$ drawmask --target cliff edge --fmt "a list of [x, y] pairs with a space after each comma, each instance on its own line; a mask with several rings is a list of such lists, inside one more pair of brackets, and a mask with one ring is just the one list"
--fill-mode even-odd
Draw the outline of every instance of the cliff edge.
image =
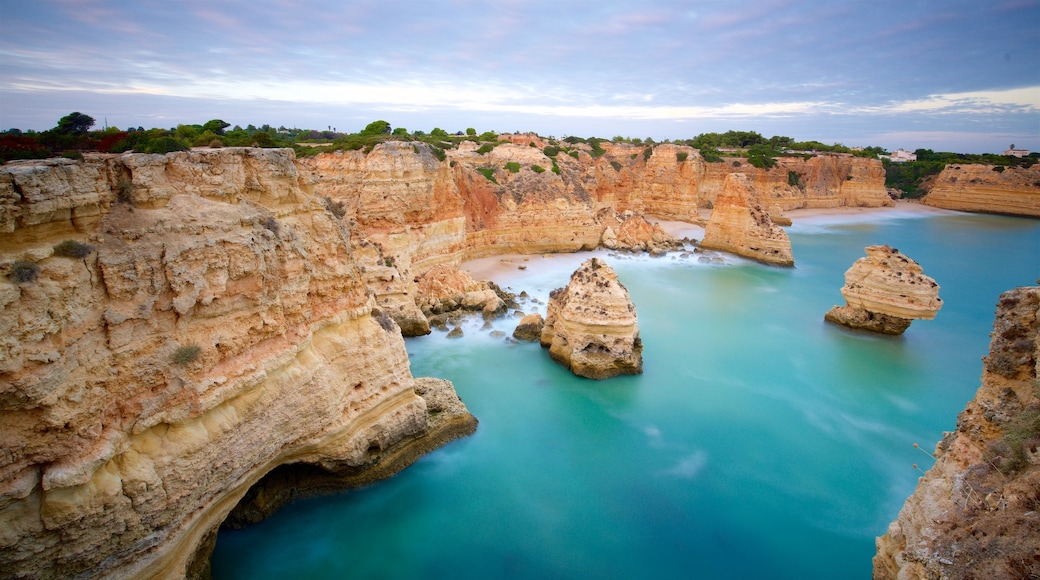
[[1040, 578], [1040, 378], [1040, 287], [1022, 287], [1000, 295], [989, 353], [984, 361], [981, 385], [975, 396], [958, 418], [956, 431], [947, 434], [935, 449], [935, 464], [925, 473], [884, 536], [878, 537], [873, 576], [875, 580], [901, 579]]
[[940, 208], [971, 212], [1040, 217], [1040, 164], [1035, 164], [1030, 167], [1008, 167], [972, 164], [962, 165], [952, 164], [946, 166], [936, 177], [923, 203]]

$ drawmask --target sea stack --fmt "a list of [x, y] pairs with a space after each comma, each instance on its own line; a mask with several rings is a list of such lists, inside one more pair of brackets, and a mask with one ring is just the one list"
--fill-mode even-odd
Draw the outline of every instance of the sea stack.
[[933, 319], [943, 303], [938, 294], [939, 286], [933, 279], [923, 274], [922, 268], [913, 260], [888, 245], [876, 245], [865, 248], [867, 256], [857, 260], [845, 274], [845, 284], [841, 291], [846, 300], [846, 307], [835, 306], [825, 316], [825, 320], [853, 328], [862, 329], [887, 334], [900, 335], [908, 328], [913, 319]]
[[541, 336], [541, 345], [548, 348], [552, 359], [571, 370], [575, 375], [595, 379], [604, 379], [623, 374], [640, 374], [642, 370], [642, 344], [639, 333], [635, 308], [625, 287], [619, 282], [613, 269], [602, 260], [593, 258], [584, 262], [572, 275], [568, 286], [551, 291], [545, 322]]
[[794, 261], [790, 241], [785, 231], [776, 224], [751, 190], [750, 181], [745, 174], [735, 173], [726, 176], [722, 190], [717, 198], [708, 221], [701, 247], [730, 252], [769, 264], [784, 266], [794, 266]]

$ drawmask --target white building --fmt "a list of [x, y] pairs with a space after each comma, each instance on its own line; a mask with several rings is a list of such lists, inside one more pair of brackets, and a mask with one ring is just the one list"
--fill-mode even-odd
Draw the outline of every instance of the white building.
[[1003, 151], [1002, 154], [1004, 156], [1012, 156], [1022, 158], [1030, 156], [1030, 151], [1027, 149], [1016, 149], [1014, 144], [1010, 144], [1009, 149]]
[[901, 148], [889, 155], [878, 154], [878, 159], [888, 159], [893, 162], [903, 163], [909, 161], [916, 161], [917, 157], [915, 153], [910, 152]]

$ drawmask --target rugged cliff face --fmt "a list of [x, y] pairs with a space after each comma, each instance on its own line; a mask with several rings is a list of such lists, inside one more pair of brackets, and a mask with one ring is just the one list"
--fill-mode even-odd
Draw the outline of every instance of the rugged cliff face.
[[[253, 483], [279, 465], [301, 463], [363, 479], [366, 472], [389, 474], [415, 458], [409, 447], [425, 448], [472, 431], [476, 421], [462, 410], [444, 422], [430, 420], [427, 401], [417, 393], [398, 328], [374, 303], [353, 260], [348, 228], [317, 197], [303, 190], [291, 151], [226, 149], [159, 155], [127, 155], [74, 163], [56, 160], [7, 165], [0, 174], [0, 268], [0, 335], [0, 566], [6, 576], [39, 578], [84, 576], [169, 577], [185, 576], [196, 552]], [[54, 246], [67, 239], [91, 246], [68, 244], [56, 253]]]
[[883, 537], [878, 538], [874, 567], [874, 579], [1034, 578], [1040, 576], [1040, 378], [1040, 287], [1023, 287], [1004, 293], [999, 300], [989, 354], [984, 363], [981, 385], [975, 396], [958, 418], [957, 429], [936, 445], [934, 462]]
[[937, 176], [924, 200], [926, 204], [941, 208], [964, 211], [1040, 217], [1040, 165], [1034, 165], [1028, 168], [1010, 167], [998, 172], [999, 166], [969, 164], [965, 165], [949, 165]]
[[794, 265], [790, 241], [785, 231], [774, 223], [768, 213], [762, 208], [758, 199], [752, 192], [748, 178], [742, 174], [730, 174], [722, 191], [719, 195], [706, 227], [702, 247], [728, 251], [766, 263], [785, 266]]

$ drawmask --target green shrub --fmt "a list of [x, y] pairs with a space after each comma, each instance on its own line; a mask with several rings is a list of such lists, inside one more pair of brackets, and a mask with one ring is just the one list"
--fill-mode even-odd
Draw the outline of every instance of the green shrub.
[[788, 184], [791, 186], [798, 187], [800, 184], [800, 174], [797, 172], [792, 170], [788, 170]]
[[190, 344], [177, 348], [172, 357], [173, 364], [183, 366], [191, 363], [198, 359], [201, 352], [201, 347], [195, 344]]
[[688, 157], [688, 152], [679, 152], [676, 154], [677, 160], [677, 162], [681, 163], [685, 161]]
[[434, 156], [440, 161], [445, 161], [446, 157], [446, 152], [441, 148], [435, 146], [431, 146], [431, 150]]
[[78, 242], [74, 240], [65, 240], [53, 247], [54, 255], [63, 257], [76, 258], [83, 258], [90, 254], [94, 249], [92, 246]]
[[653, 152], [652, 147], [647, 147], [643, 152], [642, 154], [644, 161], [648, 161], [652, 155]]
[[8, 274], [8, 278], [18, 284], [35, 282], [38, 279], [40, 268], [36, 263], [22, 260], [16, 260]]
[[560, 175], [560, 169], [555, 159], [552, 159], [552, 167], [551, 171], [557, 175]]
[[485, 178], [494, 183], [498, 183], [494, 176], [495, 170], [491, 168], [477, 168], [476, 170], [482, 174]]
[[84, 157], [81, 151], [75, 150], [71, 150], [62, 152], [61, 157], [67, 159], [82, 161]]
[[544, 168], [538, 165], [532, 165], [531, 168], [535, 173], [540, 173], [538, 174], [545, 172]]
[[571, 151], [566, 152], [575, 159], [579, 159], [579, 152], [575, 150], [571, 150]]
[[504, 168], [513, 173], [518, 173], [520, 170], [520, 164], [517, 162], [507, 162], [504, 167]]
[[549, 145], [543, 148], [543, 154], [550, 158], [553, 158], [560, 153], [560, 147]]
[[616, 161], [611, 161], [610, 164], [614, 169], [616, 172], [620, 172], [622, 168], [622, 164]]
[[149, 140], [144, 148], [144, 152], [156, 154], [165, 154], [170, 152], [183, 151], [189, 149], [184, 144], [169, 136], [165, 136]]
[[490, 144], [485, 144], [477, 149], [476, 153], [483, 155], [490, 152], [494, 149], [494, 145]]

